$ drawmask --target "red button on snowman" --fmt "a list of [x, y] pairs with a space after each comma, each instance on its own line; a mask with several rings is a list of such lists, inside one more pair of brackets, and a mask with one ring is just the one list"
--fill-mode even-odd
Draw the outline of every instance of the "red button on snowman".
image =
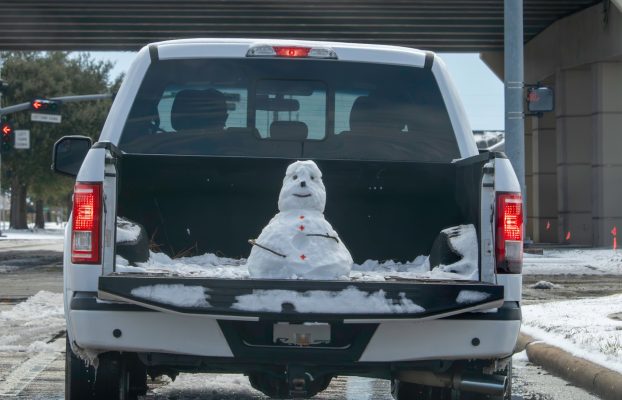
[[326, 199], [326, 193], [320, 169], [312, 160], [294, 162], [288, 166], [278, 201], [279, 211], [262, 231], [257, 239], [249, 241], [253, 246], [247, 263], [251, 278], [270, 279], [347, 279], [353, 263], [352, 257], [336, 232], [323, 215]]

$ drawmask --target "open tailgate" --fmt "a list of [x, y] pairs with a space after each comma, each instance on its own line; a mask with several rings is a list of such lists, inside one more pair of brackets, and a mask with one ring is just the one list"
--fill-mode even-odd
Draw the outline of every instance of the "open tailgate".
[[390, 319], [434, 319], [472, 311], [501, 307], [504, 300], [504, 286], [475, 282], [417, 280], [413, 281], [370, 282], [290, 280], [237, 280], [179, 277], [113, 275], [99, 277], [99, 288], [98, 295], [100, 299], [125, 302], [164, 312], [210, 316], [221, 319], [256, 321], [261, 320], [300, 321], [328, 321], [367, 322]]

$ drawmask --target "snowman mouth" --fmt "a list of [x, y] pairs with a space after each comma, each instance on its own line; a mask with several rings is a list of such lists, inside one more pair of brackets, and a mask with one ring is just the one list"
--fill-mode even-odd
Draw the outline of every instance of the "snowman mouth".
[[302, 198], [310, 197], [312, 195], [310, 194], [303, 194], [305, 195], [298, 194], [294, 194], [296, 193], [292, 194], [297, 197]]

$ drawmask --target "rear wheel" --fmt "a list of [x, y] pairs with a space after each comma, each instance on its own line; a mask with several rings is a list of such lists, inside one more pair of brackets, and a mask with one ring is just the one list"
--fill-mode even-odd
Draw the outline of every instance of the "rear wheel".
[[65, 400], [94, 399], [94, 391], [95, 371], [93, 367], [88, 365], [81, 359], [72, 352], [69, 340], [70, 339], [66, 338], [65, 376]]
[[130, 393], [129, 387], [130, 383], [129, 373], [126, 360], [118, 353], [107, 353], [99, 356], [99, 361], [94, 388], [95, 392], [94, 398], [98, 400], [128, 400], [137, 398], [137, 393]]

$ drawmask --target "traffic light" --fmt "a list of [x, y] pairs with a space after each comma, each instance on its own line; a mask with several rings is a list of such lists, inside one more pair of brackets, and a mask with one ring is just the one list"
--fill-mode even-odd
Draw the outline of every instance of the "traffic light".
[[9, 151], [12, 149], [14, 140], [14, 131], [13, 126], [11, 122], [3, 118], [0, 126], [1, 142], [0, 149], [3, 151]]
[[1, 79], [0, 80], [0, 94], [4, 94], [8, 91], [9, 87], [9, 84], [5, 81]]
[[31, 101], [31, 110], [36, 112], [45, 113], [60, 113], [61, 102], [57, 100], [53, 100], [38, 98]]

